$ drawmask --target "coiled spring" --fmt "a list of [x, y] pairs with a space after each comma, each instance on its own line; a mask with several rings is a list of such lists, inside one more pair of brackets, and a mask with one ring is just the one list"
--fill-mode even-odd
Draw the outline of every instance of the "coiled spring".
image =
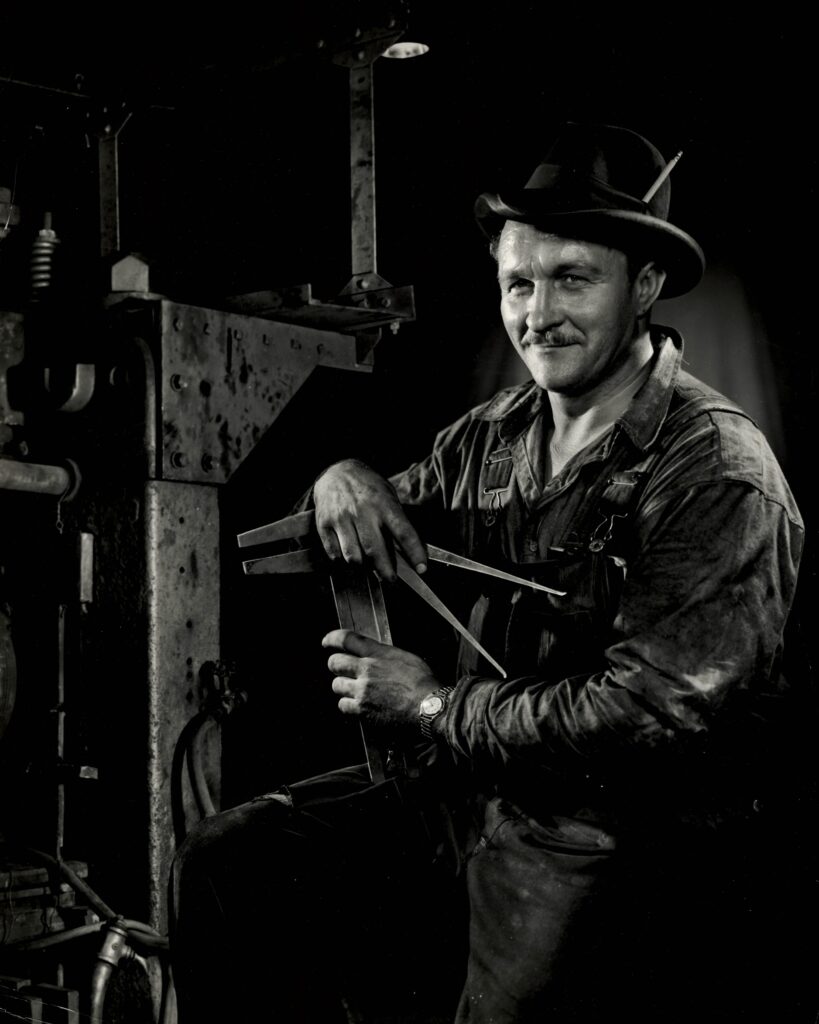
[[51, 227], [51, 214], [45, 213], [44, 226], [38, 232], [32, 246], [30, 265], [32, 298], [36, 298], [45, 294], [51, 288], [53, 277], [54, 254], [59, 241], [55, 231]]

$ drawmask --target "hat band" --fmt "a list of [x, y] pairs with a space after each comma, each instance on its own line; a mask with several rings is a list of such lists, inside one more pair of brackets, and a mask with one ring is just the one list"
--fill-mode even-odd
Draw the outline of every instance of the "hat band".
[[527, 183], [524, 194], [548, 190], [550, 194], [550, 204], [556, 213], [563, 208], [567, 210], [589, 208], [628, 210], [641, 213], [650, 213], [649, 204], [629, 194], [613, 188], [595, 176], [580, 174], [574, 169], [559, 165], [542, 163], [538, 166]]

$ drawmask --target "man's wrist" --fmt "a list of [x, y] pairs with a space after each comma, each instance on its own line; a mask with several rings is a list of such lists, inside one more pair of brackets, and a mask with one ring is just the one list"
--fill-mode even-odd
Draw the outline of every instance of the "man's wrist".
[[422, 736], [427, 740], [434, 740], [445, 715], [454, 686], [445, 686], [429, 692], [420, 703], [418, 713], [418, 723]]

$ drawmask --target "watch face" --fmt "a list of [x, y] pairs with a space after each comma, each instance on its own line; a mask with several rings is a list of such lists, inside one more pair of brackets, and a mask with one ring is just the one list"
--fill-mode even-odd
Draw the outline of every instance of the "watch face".
[[440, 696], [434, 695], [430, 695], [423, 700], [420, 705], [420, 714], [433, 716], [438, 714], [443, 710], [444, 702]]

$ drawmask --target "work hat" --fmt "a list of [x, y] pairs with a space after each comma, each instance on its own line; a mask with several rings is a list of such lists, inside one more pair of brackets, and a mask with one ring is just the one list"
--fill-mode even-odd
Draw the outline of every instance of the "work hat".
[[705, 265], [702, 249], [691, 236], [667, 220], [670, 200], [670, 181], [667, 175], [653, 194], [649, 193], [668, 165], [655, 146], [636, 132], [617, 126], [566, 122], [550, 148], [523, 188], [504, 189], [502, 194], [482, 193], [475, 202], [475, 215], [481, 229], [490, 239], [498, 236], [506, 220], [525, 222], [558, 235], [606, 245], [655, 262], [667, 275], [661, 294], [665, 299], [691, 290], [701, 279]]

